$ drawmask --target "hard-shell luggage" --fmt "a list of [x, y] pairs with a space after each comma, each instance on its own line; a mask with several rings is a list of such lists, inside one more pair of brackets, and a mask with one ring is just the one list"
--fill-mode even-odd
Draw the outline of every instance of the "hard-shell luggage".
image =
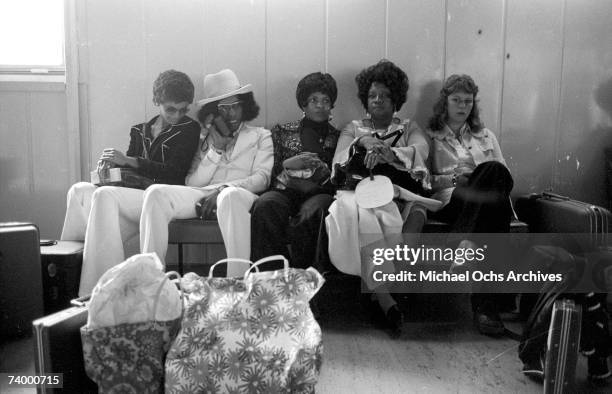
[[27, 223], [9, 222], [11, 223], [0, 223], [0, 339], [19, 336], [30, 333], [32, 321], [37, 318], [43, 316], [43, 302], [40, 260], [39, 233], [35, 224]]
[[580, 338], [582, 310], [580, 305], [576, 305], [573, 300], [565, 299], [556, 300], [553, 306], [552, 317], [548, 336], [544, 375], [544, 394], [575, 393], [575, 376]]
[[44, 309], [46, 315], [67, 308], [70, 304], [70, 300], [78, 297], [78, 293], [82, 263], [83, 243], [72, 241], [57, 241], [53, 244], [48, 246], [41, 246], [41, 256], [44, 300]]
[[80, 332], [80, 328], [86, 324], [88, 315], [88, 308], [85, 304], [81, 306], [73, 306], [45, 317], [36, 320], [32, 323], [34, 335], [35, 359], [35, 369], [37, 374], [48, 373], [63, 373], [63, 389], [41, 386], [37, 388], [39, 393], [63, 392], [68, 393], [97, 393], [97, 385], [85, 374]]
[[576, 242], [569, 242], [565, 245], [557, 245], [564, 247], [571, 253], [583, 253], [603, 247], [611, 246], [608, 234], [612, 220], [612, 214], [605, 208], [551, 193], [545, 192], [544, 193], [518, 197], [516, 204], [516, 210], [520, 220], [528, 223], [530, 233], [579, 234], [587, 234]]

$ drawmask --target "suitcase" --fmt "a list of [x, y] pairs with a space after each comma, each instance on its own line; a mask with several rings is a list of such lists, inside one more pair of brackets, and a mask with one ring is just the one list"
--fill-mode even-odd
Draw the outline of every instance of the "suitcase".
[[83, 242], [65, 241], [57, 241], [55, 244], [47, 246], [41, 246], [41, 256], [43, 287], [44, 301], [44, 309], [46, 315], [67, 308], [70, 304], [70, 300], [77, 298], [80, 280], [82, 262]]
[[53, 393], [57, 392], [72, 393], [97, 393], [97, 386], [86, 374], [84, 367], [80, 330], [87, 322], [88, 314], [88, 308], [86, 305], [73, 306], [45, 317], [35, 320], [32, 325], [34, 335], [35, 369], [37, 374], [48, 373], [63, 373], [63, 388], [50, 388], [43, 385], [37, 388], [38, 393]]
[[0, 223], [0, 341], [13, 337], [21, 336], [30, 334], [32, 321], [37, 318], [43, 316], [43, 307], [42, 284], [40, 265], [40, 258], [39, 235], [38, 229], [34, 224], [26, 223], [10, 222], [12, 223]]
[[552, 317], [548, 337], [544, 371], [544, 394], [575, 393], [575, 376], [579, 347], [582, 313], [580, 305], [576, 305], [573, 300], [565, 299], [556, 300], [553, 306]]
[[[520, 220], [528, 223], [530, 233], [539, 233], [574, 234], [580, 233], [587, 234], [585, 237], [575, 238], [561, 246], [565, 248], [572, 253], [582, 253], [610, 246], [608, 233], [610, 224], [612, 220], [612, 214], [606, 208], [571, 199], [567, 197], [545, 192], [544, 193], [518, 197], [516, 204], [516, 210]], [[572, 237], [566, 237], [568, 240]]]

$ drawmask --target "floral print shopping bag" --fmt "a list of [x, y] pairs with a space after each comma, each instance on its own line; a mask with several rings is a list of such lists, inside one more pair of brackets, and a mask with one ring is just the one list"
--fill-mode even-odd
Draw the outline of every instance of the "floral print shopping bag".
[[[85, 326], [81, 328], [81, 335], [85, 368], [87, 375], [98, 384], [99, 393], [131, 393], [135, 394], [158, 393], [164, 393], [164, 361], [171, 344], [179, 329], [181, 318], [165, 321], [150, 320], [137, 323], [125, 323], [107, 327], [89, 328]], [[163, 283], [162, 284], [156, 298], [151, 316], [156, 316], [157, 306]], [[168, 272], [165, 281], [172, 275], [179, 275], [175, 272]]]
[[[309, 302], [323, 284], [323, 277], [312, 267], [306, 270], [290, 268], [284, 256], [273, 256], [254, 263], [245, 274], [243, 278], [212, 278], [212, 266], [208, 278], [188, 273], [181, 282], [185, 292], [186, 304], [181, 328], [166, 357], [165, 388], [167, 393], [313, 393], [322, 362], [321, 330], [310, 309]], [[284, 269], [264, 272], [250, 272], [262, 263], [281, 259], [284, 263]]]

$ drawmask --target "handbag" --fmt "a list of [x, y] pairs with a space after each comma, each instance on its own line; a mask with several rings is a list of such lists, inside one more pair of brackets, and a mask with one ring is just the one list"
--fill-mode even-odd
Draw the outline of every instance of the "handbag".
[[90, 174], [91, 183], [97, 186], [116, 186], [140, 189], [144, 190], [155, 182], [153, 180], [138, 173], [137, 169], [118, 167], [109, 168], [103, 163], [99, 163], [97, 168], [93, 171]]
[[330, 171], [327, 165], [322, 165], [313, 170], [314, 169], [298, 170], [290, 170], [284, 169], [277, 178], [279, 184], [276, 186], [282, 189], [282, 188], [295, 190], [303, 194], [313, 194], [317, 192], [329, 182], [330, 178]]
[[[172, 275], [180, 276], [175, 272], [169, 272], [164, 275], [163, 270], [159, 271], [162, 279], [158, 285], [147, 279], [139, 282], [141, 286], [126, 282], [121, 293], [112, 298], [95, 300], [102, 293], [101, 286], [113, 286], [112, 282], [121, 280], [121, 276], [126, 273], [121, 264], [106, 272], [94, 290], [89, 306], [90, 314], [87, 325], [81, 328], [81, 339], [86, 374], [98, 385], [99, 392], [163, 393], [164, 360], [171, 343], [179, 328], [181, 317], [168, 320], [158, 320], [162, 312], [161, 303], [172, 311], [179, 295], [170, 293], [177, 290], [174, 284], [167, 282]], [[142, 296], [132, 308], [124, 308], [128, 298], [138, 293]], [[103, 326], [94, 323], [108, 322], [117, 319], [130, 322]], [[135, 258], [140, 258], [148, 255], [137, 255], [122, 264], [133, 262]], [[143, 321], [138, 322], [138, 314], [148, 314]], [[143, 298], [153, 303], [148, 305], [142, 303]], [[154, 294], [148, 295], [151, 288], [155, 290]], [[93, 316], [98, 310], [101, 316]], [[174, 315], [183, 313], [182, 309]]]
[[[343, 190], [355, 190], [357, 183], [366, 177], [373, 175], [385, 175], [392, 179], [392, 183], [396, 184], [391, 173], [400, 172], [389, 164], [384, 163], [378, 164], [373, 169], [367, 169], [364, 164], [366, 154], [366, 150], [363, 146], [353, 145], [347, 161], [343, 163], [336, 163], [334, 166], [334, 175], [331, 180], [332, 184]], [[386, 140], [390, 138], [395, 137], [389, 146], [394, 147], [404, 133], [404, 129], [396, 129], [398, 130], [384, 136], [377, 133], [371, 135], [381, 140]], [[410, 175], [403, 174], [403, 175], [410, 179]]]
[[[251, 263], [247, 260], [225, 259], [214, 264], [206, 278], [191, 273], [182, 279], [186, 303], [182, 326], [167, 355], [165, 369], [165, 392], [254, 392], [269, 393], [274, 392], [313, 393], [320, 369], [322, 358], [321, 330], [309, 307], [309, 301], [320, 288], [325, 280], [314, 268], [304, 269], [289, 268], [287, 259], [282, 256], [272, 256], [258, 261], [250, 266], [242, 278], [216, 278], [211, 275], [217, 265], [234, 260]], [[258, 272], [258, 265], [275, 260], [282, 260], [285, 268], [275, 271]]]

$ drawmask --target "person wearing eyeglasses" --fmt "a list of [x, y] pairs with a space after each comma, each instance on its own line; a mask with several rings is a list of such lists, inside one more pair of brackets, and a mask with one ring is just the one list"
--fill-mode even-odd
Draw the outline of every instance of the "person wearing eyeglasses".
[[[331, 164], [340, 131], [330, 124], [331, 112], [337, 97], [337, 89], [336, 82], [330, 74], [316, 72], [307, 75], [299, 81], [296, 91], [297, 104], [303, 112], [303, 119], [282, 125], [278, 124], [271, 130], [274, 144], [274, 165], [272, 173], [272, 188], [255, 201], [252, 209], [251, 224], [252, 249], [251, 256], [253, 261], [272, 255], [282, 254], [287, 257], [293, 267], [306, 268], [314, 263], [321, 220], [326, 215], [327, 210], [333, 199], [334, 188], [329, 181]], [[286, 244], [291, 246], [290, 254]]]
[[[469, 75], [451, 75], [444, 83], [430, 119], [427, 132], [430, 143], [430, 164], [433, 198], [440, 200], [444, 205], [442, 209], [432, 214], [432, 218], [438, 219], [450, 224], [454, 233], [509, 233], [513, 212], [509, 197], [513, 186], [513, 179], [507, 167], [495, 134], [484, 126], [480, 118], [477, 99], [478, 87]], [[472, 293], [471, 299], [475, 326], [482, 334], [497, 335], [504, 333], [504, 326], [498, 313], [502, 295], [484, 292], [485, 285]], [[475, 249], [480, 246], [475, 244], [473, 240], [462, 240], [457, 247]], [[497, 259], [488, 256], [490, 264]]]
[[[159, 109], [160, 113], [149, 121], [131, 127], [129, 148], [125, 154], [114, 148], [104, 149], [98, 164], [113, 167], [131, 167], [140, 175], [150, 179], [153, 183], [176, 184], [183, 185], [199, 141], [200, 129], [198, 122], [186, 115], [194, 97], [194, 85], [185, 73], [174, 70], [168, 70], [159, 74], [153, 85], [153, 102]], [[145, 192], [141, 189], [113, 186], [98, 187], [88, 182], [79, 182], [72, 186], [68, 193], [66, 214], [61, 236], [62, 240], [84, 240], [84, 249], [79, 294], [81, 296], [90, 294], [98, 280], [106, 270], [125, 260], [124, 244], [130, 244], [131, 239], [137, 237], [141, 209]]]
[[[401, 335], [403, 314], [385, 283], [375, 283], [372, 278], [372, 256], [368, 248], [381, 242], [386, 243], [385, 247], [392, 247], [399, 242], [403, 242], [402, 233], [419, 234], [426, 219], [426, 208], [418, 202], [401, 198], [394, 199], [394, 194], [409, 192], [410, 196], [415, 196], [428, 186], [426, 161], [429, 150], [425, 134], [414, 120], [398, 118], [397, 113], [406, 101], [409, 83], [406, 73], [391, 61], [383, 60], [361, 71], [355, 78], [358, 89], [358, 97], [367, 113], [365, 119], [352, 121], [342, 130], [333, 160], [334, 166], [332, 178], [336, 180], [341, 167], [350, 161], [359, 150], [365, 154], [359, 157], [360, 164], [373, 174], [387, 177], [390, 181], [389, 198], [375, 205], [359, 203], [357, 192], [347, 183], [341, 184], [337, 193], [326, 218], [330, 260], [337, 269], [347, 274], [360, 275], [372, 293], [368, 305], [377, 316], [381, 311], [393, 337]], [[385, 268], [394, 269], [391, 261]], [[367, 174], [360, 184], [367, 182]], [[377, 198], [375, 189], [372, 197]]]
[[[198, 118], [203, 126], [203, 134], [190, 171], [185, 180], [185, 186], [155, 185], [146, 190], [140, 225], [140, 242], [142, 253], [154, 252], [164, 261], [166, 256], [168, 239], [168, 225], [171, 220], [193, 218], [216, 219], [220, 227], [228, 257], [249, 259], [251, 254], [250, 211], [253, 203], [269, 186], [274, 159], [273, 144], [270, 131], [262, 127], [250, 126], [247, 122], [256, 118], [260, 109], [255, 100], [251, 84], [241, 85], [233, 70], [225, 69], [217, 73], [206, 75], [204, 79], [204, 99], [197, 102], [201, 107], [198, 113]], [[228, 263], [227, 276], [241, 275], [246, 268], [239, 263]]]

